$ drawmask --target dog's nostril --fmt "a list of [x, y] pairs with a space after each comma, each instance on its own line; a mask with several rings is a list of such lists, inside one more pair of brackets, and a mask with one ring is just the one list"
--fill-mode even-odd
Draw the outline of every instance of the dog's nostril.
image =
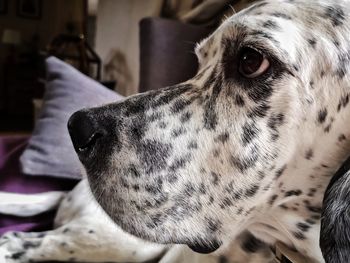
[[71, 116], [68, 122], [68, 128], [75, 150], [79, 153], [86, 151], [91, 150], [96, 143], [99, 138], [103, 137], [103, 133], [102, 130], [99, 130], [96, 121], [85, 112], [83, 111], [78, 111]]
[[88, 150], [94, 146], [97, 140], [103, 136], [103, 134], [99, 132], [98, 132], [96, 133], [95, 133], [87, 140], [85, 145], [80, 145], [82, 146], [78, 147], [79, 152], [82, 152]]

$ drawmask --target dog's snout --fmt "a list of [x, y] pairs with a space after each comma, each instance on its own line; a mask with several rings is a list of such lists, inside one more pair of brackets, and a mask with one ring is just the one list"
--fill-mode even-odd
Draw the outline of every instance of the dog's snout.
[[87, 112], [83, 111], [78, 111], [73, 114], [70, 118], [68, 122], [68, 130], [75, 149], [78, 154], [84, 152], [92, 150], [99, 139], [105, 135], [104, 131], [98, 125], [97, 121], [93, 117], [89, 116]]

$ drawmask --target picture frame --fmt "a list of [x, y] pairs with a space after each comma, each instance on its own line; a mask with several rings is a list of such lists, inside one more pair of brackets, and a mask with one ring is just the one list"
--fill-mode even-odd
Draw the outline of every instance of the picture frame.
[[17, 0], [17, 16], [24, 18], [31, 19], [40, 19], [42, 14], [42, 0]]
[[4, 15], [7, 14], [8, 4], [8, 0], [0, 0], [0, 15]]

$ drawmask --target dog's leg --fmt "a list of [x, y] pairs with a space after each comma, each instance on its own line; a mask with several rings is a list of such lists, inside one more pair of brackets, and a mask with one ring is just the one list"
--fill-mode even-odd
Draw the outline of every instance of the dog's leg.
[[10, 215], [23, 216], [23, 217], [36, 215], [47, 211], [55, 209], [59, 204], [62, 199], [66, 194], [63, 192], [49, 192], [37, 194], [20, 194], [14, 193], [0, 192], [0, 213]]
[[67, 224], [54, 230], [40, 233], [27, 233], [9, 232], [0, 239], [0, 262], [19, 263], [29, 262], [52, 261], [104, 262], [140, 262], [150, 260], [159, 256], [165, 250], [165, 246], [146, 242], [130, 235], [121, 230], [119, 227], [107, 221], [103, 222], [99, 220], [95, 221], [91, 218], [74, 220]]

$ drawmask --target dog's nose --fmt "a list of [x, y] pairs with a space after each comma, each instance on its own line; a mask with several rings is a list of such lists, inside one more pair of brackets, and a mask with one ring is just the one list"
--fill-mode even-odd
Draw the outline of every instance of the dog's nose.
[[78, 154], [84, 152], [91, 151], [97, 142], [99, 138], [103, 137], [104, 133], [102, 129], [99, 128], [96, 121], [84, 111], [78, 111], [73, 114], [70, 118], [68, 122], [68, 130], [74, 147]]

